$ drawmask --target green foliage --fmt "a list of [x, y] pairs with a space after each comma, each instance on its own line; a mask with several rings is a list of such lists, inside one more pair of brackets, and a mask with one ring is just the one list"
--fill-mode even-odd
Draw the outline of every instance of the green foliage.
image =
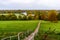
[[20, 15], [18, 20], [27, 20], [27, 16], [24, 15]]
[[41, 20], [41, 15], [39, 15], [39, 20]]
[[10, 15], [6, 18], [9, 20], [17, 20], [17, 19], [16, 15]]
[[0, 20], [6, 20], [6, 16], [4, 15], [0, 15]]
[[24, 15], [23, 18], [23, 20], [27, 20], [27, 16]]
[[44, 20], [45, 20], [46, 16], [43, 12], [41, 15], [41, 19]]
[[28, 20], [33, 20], [35, 18], [32, 16], [28, 16]]
[[0, 15], [0, 20], [17, 20], [17, 19], [16, 15]]
[[20, 15], [18, 19], [21, 20], [24, 18]]
[[60, 12], [57, 16], [58, 20], [60, 20]]
[[[38, 23], [38, 21], [0, 21], [0, 39], [6, 37], [17, 35], [17, 33], [22, 32], [23, 32], [23, 35], [20, 35], [20, 37], [21, 39], [28, 36], [28, 34], [29, 36], [31, 32], [32, 33], [36, 27]], [[18, 37], [14, 38], [16, 37], [12, 38], [12, 40], [16, 39]], [[33, 25], [32, 26], [32, 24], [33, 24]], [[33, 26], [34, 26], [34, 27], [33, 28]]]

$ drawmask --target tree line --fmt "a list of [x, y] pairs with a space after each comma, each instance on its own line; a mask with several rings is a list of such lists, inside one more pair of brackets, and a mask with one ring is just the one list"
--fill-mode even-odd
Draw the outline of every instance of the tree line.
[[[0, 20], [44, 20], [51, 21], [55, 21], [60, 20], [60, 13], [59, 13], [55, 10], [51, 10], [47, 11], [43, 10], [39, 11], [40, 10], [26, 10], [27, 14], [27, 15], [21, 14], [21, 11], [19, 12], [18, 10], [19, 15], [20, 13], [21, 15], [18, 16], [18, 19], [17, 17], [12, 11], [12, 15], [10, 15], [10, 14], [7, 10], [7, 13], [9, 13], [9, 15], [3, 15], [1, 12], [2, 15], [0, 15]], [[15, 10], [15, 12], [16, 12], [16, 11]]]

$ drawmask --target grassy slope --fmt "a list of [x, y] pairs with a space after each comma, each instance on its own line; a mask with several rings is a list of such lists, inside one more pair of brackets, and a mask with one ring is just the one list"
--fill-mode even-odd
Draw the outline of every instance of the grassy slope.
[[[36, 40], [42, 40], [43, 37], [43, 35], [46, 35], [44, 33], [47, 32], [49, 30], [49, 28], [52, 28], [50, 29], [51, 32], [52, 30], [57, 29], [55, 30], [55, 33], [52, 33], [52, 34], [48, 34], [48, 36], [46, 40], [60, 40], [60, 34], [58, 36], [57, 33], [60, 33], [60, 21], [58, 21], [58, 23], [49, 22], [49, 21], [42, 21], [41, 26], [40, 25], [39, 34], [38, 34], [38, 38], [36, 38]], [[55, 34], [56, 33], [56, 34]]]
[[57, 23], [55, 23], [47, 21], [42, 21], [40, 29], [42, 31], [47, 31], [50, 27], [51, 29], [51, 31], [55, 29], [56, 29], [56, 32], [60, 32], [60, 21]]
[[0, 32], [18, 32], [28, 30], [34, 30], [36, 28], [38, 21], [0, 21]]

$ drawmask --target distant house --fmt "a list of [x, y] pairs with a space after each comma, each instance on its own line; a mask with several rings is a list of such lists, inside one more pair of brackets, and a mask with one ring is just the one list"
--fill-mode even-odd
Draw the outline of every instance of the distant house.
[[27, 16], [27, 12], [23, 12], [21, 13]]

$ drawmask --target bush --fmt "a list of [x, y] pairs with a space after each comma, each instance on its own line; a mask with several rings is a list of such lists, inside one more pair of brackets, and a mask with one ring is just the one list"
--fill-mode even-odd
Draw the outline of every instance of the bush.
[[17, 19], [16, 15], [9, 15], [8, 17], [7, 15], [7, 20], [17, 20]]
[[0, 15], [0, 20], [6, 20], [6, 16], [4, 15]]
[[28, 16], [28, 20], [33, 20], [35, 18], [32, 16]]
[[60, 20], [60, 13], [57, 15], [57, 19]]
[[24, 18], [20, 15], [18, 19], [21, 20]]
[[23, 16], [23, 20], [27, 20], [27, 16]]

